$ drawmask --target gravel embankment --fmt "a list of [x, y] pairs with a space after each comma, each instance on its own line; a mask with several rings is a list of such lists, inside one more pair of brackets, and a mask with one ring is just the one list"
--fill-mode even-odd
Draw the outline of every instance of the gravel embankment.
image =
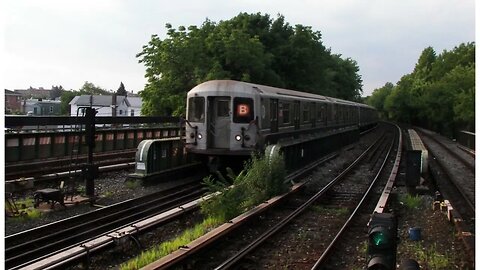
[[[128, 175], [132, 171], [121, 171], [102, 174], [95, 181], [95, 195], [99, 197], [93, 206], [88, 203], [81, 203], [77, 205], [69, 205], [67, 200], [67, 207], [65, 208], [55, 203], [55, 211], [51, 211], [46, 205], [41, 207], [42, 215], [37, 218], [29, 218], [29, 219], [14, 217], [6, 217], [5, 224], [5, 234], [6, 236], [39, 226], [63, 219], [95, 210], [102, 206], [110, 205], [115, 203], [142, 196], [158, 191], [163, 187], [162, 185], [154, 186], [143, 186], [139, 184], [126, 184], [125, 181]], [[24, 196], [32, 198], [32, 194], [29, 193]]]

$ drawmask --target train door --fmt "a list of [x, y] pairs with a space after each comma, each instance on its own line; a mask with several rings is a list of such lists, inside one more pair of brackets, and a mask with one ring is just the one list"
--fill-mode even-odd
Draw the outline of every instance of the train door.
[[300, 129], [300, 103], [299, 101], [295, 101], [294, 104], [294, 115], [293, 120], [294, 118], [294, 123], [295, 129]]
[[208, 130], [207, 143], [209, 147], [214, 148], [230, 148], [230, 135], [231, 113], [231, 97], [208, 97], [209, 105], [209, 117]]
[[270, 99], [270, 123], [271, 123], [270, 127], [270, 131], [273, 133], [279, 132], [278, 131], [278, 99]]

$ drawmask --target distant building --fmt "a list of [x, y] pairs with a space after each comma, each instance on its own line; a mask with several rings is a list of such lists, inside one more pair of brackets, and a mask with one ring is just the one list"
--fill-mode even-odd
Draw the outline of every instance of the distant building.
[[24, 114], [36, 116], [40, 116], [59, 115], [61, 114], [61, 101], [57, 100], [30, 99], [27, 99], [22, 101], [22, 111]]
[[23, 98], [24, 99], [46, 99], [50, 98], [51, 89], [44, 89], [43, 87], [35, 88], [29, 87], [31, 88], [25, 89], [15, 89], [14, 92], [21, 95]]
[[130, 104], [129, 111], [129, 115], [132, 116], [141, 116], [142, 98], [137, 96], [127, 96], [127, 100], [128, 100]]
[[91, 107], [96, 108], [97, 112], [96, 116], [141, 116], [140, 111], [142, 103], [141, 98], [135, 97], [117, 96], [114, 100], [112, 95], [83, 95], [74, 97], [70, 102], [71, 113], [69, 114], [72, 116], [82, 115], [84, 113], [80, 107]]
[[22, 111], [22, 105], [21, 101], [22, 97], [21, 94], [16, 93], [13, 91], [5, 89], [5, 113], [8, 114], [17, 113]]

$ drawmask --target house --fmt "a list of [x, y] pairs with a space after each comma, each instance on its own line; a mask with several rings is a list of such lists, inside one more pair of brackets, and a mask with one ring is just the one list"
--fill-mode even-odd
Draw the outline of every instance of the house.
[[50, 96], [51, 89], [44, 89], [43, 87], [35, 88], [29, 87], [31, 88], [25, 89], [15, 89], [14, 92], [21, 95], [24, 99], [48, 99]]
[[74, 97], [70, 102], [71, 113], [69, 114], [72, 116], [82, 115], [83, 111], [80, 107], [91, 107], [96, 108], [97, 112], [96, 116], [140, 116], [141, 103], [141, 98], [135, 97], [118, 96], [114, 95], [113, 96], [107, 95], [83, 95]]
[[5, 89], [5, 113], [8, 114], [14, 113], [23, 111], [22, 110], [22, 104], [21, 100], [22, 98], [21, 94], [15, 92], [10, 90]]
[[40, 116], [59, 115], [61, 114], [61, 101], [59, 100], [54, 100], [32, 99], [27, 99], [22, 102], [22, 112], [23, 112], [28, 115]]
[[142, 98], [137, 96], [127, 96], [127, 100], [128, 100], [130, 104], [129, 111], [130, 116], [141, 116]]

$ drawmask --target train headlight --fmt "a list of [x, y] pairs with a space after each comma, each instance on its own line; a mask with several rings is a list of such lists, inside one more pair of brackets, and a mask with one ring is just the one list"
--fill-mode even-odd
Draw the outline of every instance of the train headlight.
[[191, 133], [190, 134], [190, 138], [193, 139], [194, 139], [195, 135], [193, 132]]
[[239, 141], [243, 138], [239, 135], [236, 135], [235, 138], [236, 141]]
[[203, 138], [203, 136], [200, 132], [197, 136], [199, 140]]

